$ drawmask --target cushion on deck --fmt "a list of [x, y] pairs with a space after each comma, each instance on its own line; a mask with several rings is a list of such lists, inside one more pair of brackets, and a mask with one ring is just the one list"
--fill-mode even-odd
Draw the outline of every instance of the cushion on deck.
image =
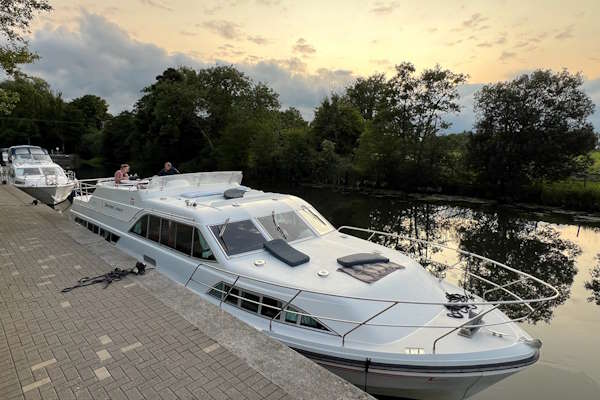
[[380, 263], [389, 263], [389, 258], [373, 253], [357, 253], [338, 258], [337, 261], [339, 264], [345, 267], [351, 267], [357, 265], [362, 265]]
[[311, 257], [295, 249], [291, 246], [283, 239], [275, 239], [264, 243], [264, 248], [270, 253], [278, 259], [287, 264], [293, 267], [300, 265], [309, 261]]
[[245, 195], [246, 190], [235, 188], [231, 188], [224, 191], [223, 195], [225, 199], [230, 199], [241, 198]]

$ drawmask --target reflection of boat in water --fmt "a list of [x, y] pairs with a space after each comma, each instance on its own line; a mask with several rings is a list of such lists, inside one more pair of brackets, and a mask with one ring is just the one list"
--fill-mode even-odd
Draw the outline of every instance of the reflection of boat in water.
[[[167, 176], [117, 185], [109, 178], [91, 186], [81, 181], [71, 211], [74, 220], [101, 235], [141, 261], [156, 265], [159, 271], [235, 316], [303, 354], [372, 394], [423, 399], [464, 399], [537, 361], [541, 342], [533, 339], [516, 324], [534, 310], [531, 304], [554, 299], [558, 293], [553, 287], [534, 277], [483, 257], [416, 239], [370, 230], [348, 227], [335, 228], [309, 204], [298, 197], [254, 190], [241, 186], [241, 172], [219, 172]], [[444, 272], [458, 271], [474, 259], [515, 276], [511, 281], [500, 284], [467, 270], [461, 274], [463, 282], [477, 280], [487, 285], [481, 293], [473, 293], [429, 273], [422, 265], [435, 263], [433, 259], [418, 262], [405, 253], [369, 241], [382, 236], [407, 245], [425, 247], [431, 255], [452, 255], [454, 261]], [[531, 284], [538, 296], [532, 298], [516, 295], [511, 288]], [[523, 307], [521, 316], [509, 319], [499, 307]]]
[[42, 202], [52, 206], [56, 205], [66, 200], [72, 192], [75, 185], [75, 179], [71, 172], [67, 173], [58, 165], [53, 162], [45, 149], [35, 146], [13, 146], [8, 149], [8, 163], [6, 167], [7, 171], [7, 181]]

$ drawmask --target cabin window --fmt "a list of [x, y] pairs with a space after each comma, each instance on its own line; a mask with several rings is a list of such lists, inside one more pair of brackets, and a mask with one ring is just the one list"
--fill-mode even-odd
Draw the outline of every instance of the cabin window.
[[176, 234], [175, 249], [187, 255], [191, 255], [192, 247], [193, 231], [193, 227], [185, 224], [177, 223], [176, 226]]
[[17, 168], [16, 171], [16, 176], [37, 176], [41, 175], [39, 168]]
[[229, 303], [237, 306], [238, 304], [238, 300], [240, 293], [239, 294], [239, 289], [235, 288], [231, 289], [232, 288], [226, 285], [225, 287], [225, 291], [230, 293], [229, 294], [225, 299], [225, 301]]
[[260, 302], [260, 296], [250, 293], [244, 291], [241, 296], [245, 299], [249, 299], [247, 300], [242, 300], [241, 303], [241, 307], [249, 311], [254, 313], [258, 313]]
[[313, 318], [306, 316], [302, 315], [301, 318], [300, 324], [303, 326], [309, 327], [315, 329], [323, 330], [327, 330], [323, 325]]
[[194, 257], [206, 260], [210, 260], [214, 261], [215, 259], [214, 255], [208, 244], [204, 238], [199, 230], [196, 227], [194, 230], [195, 232], [193, 244], [193, 257]]
[[229, 295], [225, 301], [234, 306], [255, 314], [284, 323], [302, 326], [307, 328], [330, 332], [330, 330], [324, 325], [314, 318], [298, 314], [305, 314], [307, 313], [293, 306], [288, 305], [284, 313], [280, 312], [283, 303], [279, 300], [273, 298], [234, 287], [223, 282], [219, 282], [210, 289], [208, 293], [211, 296], [219, 300], [223, 299], [230, 289], [231, 291]]
[[265, 241], [265, 239], [251, 220], [245, 220], [241, 221], [233, 222], [212, 226], [210, 227], [213, 233], [220, 243], [225, 251], [227, 255], [234, 255], [260, 249], [262, 248]]
[[[292, 306], [288, 306], [286, 309], [284, 320], [289, 323], [294, 324], [296, 324], [300, 316], [296, 313], [300, 311], [299, 310]], [[292, 312], [290, 312], [286, 311], [288, 310]]]
[[148, 239], [153, 240], [151, 241], [159, 242], [160, 234], [161, 218], [153, 215], [149, 215], [148, 234]]
[[136, 222], [130, 230], [130, 232], [134, 233], [140, 236], [145, 237], [147, 236], [148, 228], [148, 215], [144, 215]]
[[293, 211], [273, 214], [258, 218], [260, 223], [273, 239], [283, 239], [289, 242], [314, 236], [313, 233], [305, 222]]
[[315, 231], [321, 235], [325, 234], [333, 230], [333, 227], [319, 214], [314, 210], [305, 206], [298, 210], [298, 212], [311, 226]]
[[224, 295], [224, 284], [223, 282], [219, 282], [218, 284], [213, 287], [213, 289], [211, 289], [209, 293], [210, 295], [219, 299], [222, 299]]
[[261, 314], [269, 318], [273, 318], [278, 314], [280, 310], [282, 305], [280, 301], [264, 296], [263, 297], [263, 302], [262, 300], [263, 305], [261, 309]]
[[170, 220], [163, 218], [161, 224], [160, 244], [173, 248], [175, 248], [175, 239], [176, 223]]

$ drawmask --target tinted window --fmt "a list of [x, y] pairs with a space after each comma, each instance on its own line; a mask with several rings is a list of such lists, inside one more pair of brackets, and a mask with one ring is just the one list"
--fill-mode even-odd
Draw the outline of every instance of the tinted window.
[[32, 176], [41, 175], [40, 170], [37, 168], [18, 168], [16, 171], [16, 175], [19, 176]]
[[261, 309], [261, 314], [269, 318], [272, 318], [276, 316], [280, 311], [280, 309], [282, 305], [280, 301], [264, 296], [263, 297], [263, 305]]
[[254, 224], [249, 220], [243, 220], [245, 221], [231, 222], [227, 224], [212, 226], [210, 227], [216, 237], [219, 241], [228, 255], [232, 255], [244, 253], [250, 251], [261, 249], [265, 240]]
[[162, 220], [158, 217], [151, 215], [149, 218], [148, 237], [149, 239], [157, 242], [159, 241], [160, 233], [160, 222]]
[[175, 231], [176, 223], [170, 220], [162, 219], [161, 228], [160, 243], [170, 247], [175, 248]]
[[131, 229], [130, 231], [134, 233], [143, 237], [147, 237], [148, 219], [148, 215], [145, 215], [139, 219]]
[[193, 227], [188, 225], [177, 223], [176, 226], [176, 240], [175, 249], [187, 255], [191, 255], [192, 245], [193, 231]]
[[279, 238], [287, 240], [287, 242], [314, 236], [313, 232], [309, 228], [305, 222], [294, 212], [292, 211], [282, 213], [269, 215], [258, 219], [261, 224], [273, 239], [277, 239]]
[[313, 318], [306, 316], [302, 315], [304, 316], [301, 316], [301, 325], [316, 329], [324, 330], [328, 330], [323, 325]]
[[243, 300], [241, 302], [241, 307], [249, 311], [256, 313], [258, 312], [259, 305], [260, 301], [260, 297], [257, 295], [251, 293], [243, 292], [241, 296], [245, 299], [247, 299], [251, 301]]
[[195, 233], [193, 245], [193, 257], [208, 260], [215, 260], [214, 254], [210, 248], [202, 235], [198, 229], [195, 229]]
[[293, 312], [285, 312], [285, 321], [289, 323], [296, 324], [299, 318], [299, 316], [296, 312], [299, 310], [292, 306], [288, 306], [287, 309]]

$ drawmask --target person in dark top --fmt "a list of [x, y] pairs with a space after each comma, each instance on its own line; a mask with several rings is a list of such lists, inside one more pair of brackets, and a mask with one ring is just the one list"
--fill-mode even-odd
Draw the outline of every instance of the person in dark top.
[[164, 167], [158, 174], [160, 176], [165, 176], [179, 174], [180, 172], [175, 168], [174, 168], [170, 162], [165, 162]]

